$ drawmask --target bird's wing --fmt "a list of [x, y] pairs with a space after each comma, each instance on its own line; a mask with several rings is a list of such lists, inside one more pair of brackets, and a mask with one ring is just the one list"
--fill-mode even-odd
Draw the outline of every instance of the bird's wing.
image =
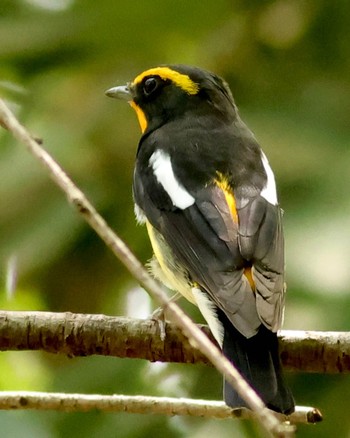
[[164, 194], [158, 184], [151, 185], [147, 191], [138, 175], [134, 182], [134, 194], [137, 201], [143, 199], [141, 207], [144, 211], [150, 223], [160, 234], [170, 248], [179, 262], [187, 271], [194, 287], [198, 285], [225, 314], [238, 330], [248, 337], [254, 335], [262, 322], [271, 330], [276, 331], [280, 325], [283, 306], [283, 237], [279, 207], [271, 204], [259, 194], [247, 200], [238, 199], [228, 187], [213, 182], [192, 193], [195, 202], [185, 208], [164, 208]]
[[237, 210], [239, 221], [239, 237], [238, 237], [240, 252], [243, 258], [252, 262], [252, 277], [255, 284], [256, 296], [256, 304], [259, 316], [265, 326], [273, 331], [277, 331], [282, 325], [285, 294], [284, 273], [284, 239], [282, 223], [282, 212], [278, 205], [274, 205], [259, 194], [259, 195], [247, 201], [241, 202], [237, 201]]

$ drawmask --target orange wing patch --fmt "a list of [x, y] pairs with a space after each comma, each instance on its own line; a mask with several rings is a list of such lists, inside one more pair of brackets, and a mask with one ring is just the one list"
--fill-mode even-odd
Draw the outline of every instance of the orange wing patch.
[[252, 275], [251, 268], [252, 267], [246, 267], [244, 270], [244, 275], [247, 279], [253, 291], [255, 291], [255, 283]]
[[217, 172], [218, 177], [219, 178], [215, 180], [215, 183], [223, 192], [234, 222], [238, 223], [238, 216], [236, 207], [236, 203], [234, 197], [233, 192], [231, 188], [227, 179], [221, 173]]
[[[218, 177], [215, 181], [215, 183], [223, 192], [234, 222], [238, 223], [238, 217], [235, 200], [234, 196], [233, 191], [227, 179], [224, 175], [219, 172], [217, 172]], [[255, 283], [252, 274], [251, 267], [245, 267], [243, 274], [247, 279], [253, 291], [255, 291]]]

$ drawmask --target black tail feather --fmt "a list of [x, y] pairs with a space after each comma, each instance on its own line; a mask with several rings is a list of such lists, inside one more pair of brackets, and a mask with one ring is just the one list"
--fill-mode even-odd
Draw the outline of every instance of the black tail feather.
[[[246, 338], [235, 329], [225, 316], [223, 316], [224, 332], [223, 352], [233, 363], [269, 408], [277, 412], [288, 414], [293, 413], [295, 405], [292, 394], [284, 380], [279, 355], [277, 334], [270, 331], [262, 325], [256, 335], [248, 339]], [[241, 407], [247, 407], [246, 404], [232, 387], [226, 382], [224, 382], [224, 400], [227, 405], [234, 408]]]

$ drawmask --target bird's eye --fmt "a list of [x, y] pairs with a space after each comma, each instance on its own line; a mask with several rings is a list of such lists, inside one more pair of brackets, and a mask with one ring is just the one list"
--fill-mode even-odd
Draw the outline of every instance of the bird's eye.
[[144, 83], [143, 88], [145, 95], [148, 96], [154, 92], [157, 88], [158, 86], [158, 82], [155, 77], [150, 77], [146, 79]]

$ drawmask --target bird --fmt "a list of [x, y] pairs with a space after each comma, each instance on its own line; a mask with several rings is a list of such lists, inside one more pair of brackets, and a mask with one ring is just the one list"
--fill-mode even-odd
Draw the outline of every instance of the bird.
[[[146, 226], [154, 254], [150, 264], [154, 276], [171, 289], [179, 293], [198, 307], [223, 353], [238, 369], [269, 409], [288, 415], [293, 412], [295, 407], [292, 393], [285, 380], [280, 360], [277, 335], [283, 321], [286, 288], [285, 283], [284, 239], [281, 210], [277, 196], [275, 177], [268, 160], [253, 134], [241, 119], [229, 86], [220, 76], [201, 68], [179, 64], [165, 64], [144, 70], [127, 84], [113, 87], [106, 91], [106, 96], [127, 100], [136, 113], [142, 133], [137, 150], [133, 178], [133, 196], [137, 221]], [[224, 402], [232, 408], [247, 407], [246, 401], [224, 380]]]

